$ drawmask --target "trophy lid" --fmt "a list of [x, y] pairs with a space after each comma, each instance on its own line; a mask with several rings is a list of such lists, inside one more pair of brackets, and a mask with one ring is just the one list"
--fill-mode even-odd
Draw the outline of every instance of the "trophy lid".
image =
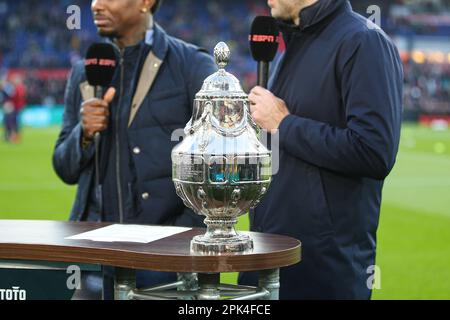
[[224, 98], [247, 99], [247, 95], [243, 90], [238, 79], [233, 75], [225, 71], [225, 69], [230, 59], [230, 50], [226, 43], [220, 41], [216, 46], [214, 50], [215, 61], [219, 69], [217, 72], [206, 78], [200, 91], [196, 95], [196, 99], [217, 99]]

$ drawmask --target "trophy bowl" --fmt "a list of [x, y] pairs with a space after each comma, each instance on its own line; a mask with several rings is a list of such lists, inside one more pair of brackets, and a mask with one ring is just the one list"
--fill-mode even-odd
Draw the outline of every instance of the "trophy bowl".
[[204, 221], [207, 227], [206, 234], [194, 237], [191, 243], [191, 251], [201, 254], [211, 254], [248, 251], [253, 249], [253, 241], [249, 236], [237, 233], [235, 227], [238, 217], [248, 212], [250, 208], [255, 207], [266, 192], [271, 180], [271, 153], [259, 140], [259, 128], [250, 117], [248, 96], [242, 89], [238, 79], [224, 70], [229, 61], [230, 51], [225, 43], [221, 42], [215, 47], [214, 54], [219, 70], [205, 80], [201, 90], [196, 94], [192, 118], [184, 129], [185, 137], [172, 151], [173, 179], [177, 194], [183, 201], [186, 206], [194, 210], [197, 214], [206, 216]]

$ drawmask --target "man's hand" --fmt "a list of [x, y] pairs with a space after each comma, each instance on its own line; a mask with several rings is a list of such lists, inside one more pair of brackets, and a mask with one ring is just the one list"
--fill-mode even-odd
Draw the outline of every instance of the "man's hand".
[[100, 132], [106, 130], [108, 126], [109, 112], [109, 105], [112, 101], [116, 93], [115, 89], [110, 87], [102, 100], [94, 98], [88, 100], [83, 103], [80, 111], [81, 117], [81, 122], [83, 130], [83, 135], [84, 139], [88, 140], [92, 140], [96, 132]]
[[268, 131], [278, 129], [283, 119], [290, 114], [284, 101], [278, 98], [269, 91], [261, 87], [256, 87], [251, 90], [249, 97], [250, 103], [250, 109], [253, 120], [262, 128]]

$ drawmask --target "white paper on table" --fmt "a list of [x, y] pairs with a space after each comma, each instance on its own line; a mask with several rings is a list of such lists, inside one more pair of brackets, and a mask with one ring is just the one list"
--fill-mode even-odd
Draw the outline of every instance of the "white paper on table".
[[109, 226], [64, 238], [70, 240], [89, 240], [101, 242], [125, 242], [148, 243], [167, 237], [190, 230], [192, 228], [177, 227], [155, 226], [129, 225], [116, 224]]

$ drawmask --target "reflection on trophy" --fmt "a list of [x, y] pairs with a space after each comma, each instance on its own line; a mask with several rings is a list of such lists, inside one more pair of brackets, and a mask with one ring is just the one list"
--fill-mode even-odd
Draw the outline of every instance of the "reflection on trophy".
[[258, 128], [250, 117], [248, 96], [243, 91], [238, 80], [224, 69], [230, 59], [230, 50], [225, 43], [221, 42], [215, 47], [214, 54], [219, 70], [205, 80], [201, 91], [197, 93], [194, 103], [193, 115], [185, 130], [186, 138], [172, 150], [173, 178], [177, 193], [188, 207], [192, 208], [197, 214], [206, 216], [207, 233], [195, 237], [191, 242], [191, 251], [207, 254], [211, 253], [240, 252], [253, 249], [253, 241], [246, 235], [237, 234], [234, 227], [238, 217], [248, 212], [249, 208], [256, 206], [261, 198], [266, 192], [271, 180], [271, 153], [258, 139]]

